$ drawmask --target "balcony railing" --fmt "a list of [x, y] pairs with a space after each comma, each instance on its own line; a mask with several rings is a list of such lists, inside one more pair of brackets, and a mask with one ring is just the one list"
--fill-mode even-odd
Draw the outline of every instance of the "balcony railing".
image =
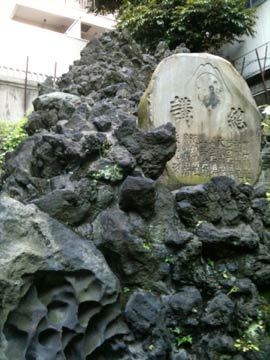
[[[0, 75], [1, 80], [7, 80], [13, 82], [11, 83], [16, 83], [16, 80], [21, 80], [24, 85], [24, 113], [26, 113], [28, 100], [27, 90], [30, 86], [29, 81], [33, 81], [36, 83], [40, 83], [46, 80], [46, 78], [51, 77], [55, 83], [58, 78], [57, 74], [58, 72], [58, 67], [59, 63], [55, 62], [50, 70], [45, 73], [37, 72], [32, 70], [29, 66], [29, 60], [31, 60], [28, 55], [25, 60], [25, 64], [20, 66], [13, 67], [5, 64], [0, 64]], [[1, 77], [2, 75], [8, 78]]]
[[268, 103], [269, 84], [269, 80], [266, 80], [266, 71], [270, 69], [270, 42], [268, 42], [232, 61], [233, 64], [238, 71], [247, 81], [255, 76], [259, 77], [261, 85], [261, 90], [258, 92], [255, 88], [252, 92], [254, 97], [263, 93], [265, 97], [265, 102]]
[[[26, 74], [26, 70], [24, 69], [15, 68], [8, 66], [4, 65], [0, 65], [0, 75], [3, 75], [14, 79], [20, 79], [25, 80]], [[53, 73], [49, 75], [49, 74], [40, 73], [36, 72], [28, 71], [28, 80], [31, 80], [39, 83], [45, 81], [45, 80], [48, 76], [52, 76], [54, 75]]]
[[246, 79], [250, 78], [258, 74], [265, 73], [270, 67], [270, 42], [268, 42], [258, 47], [236, 59], [232, 60], [233, 64], [240, 74]]

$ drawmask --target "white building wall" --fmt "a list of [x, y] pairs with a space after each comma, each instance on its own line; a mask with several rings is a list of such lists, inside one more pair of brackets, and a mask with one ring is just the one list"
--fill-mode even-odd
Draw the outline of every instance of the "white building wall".
[[236, 43], [232, 45], [228, 45], [223, 51], [224, 55], [232, 57], [237, 58], [243, 55], [269, 41], [270, 41], [270, 0], [268, 0], [256, 8], [256, 14], [258, 18], [255, 29], [256, 33], [255, 38], [245, 36], [241, 39], [244, 40], [240, 43]]
[[[80, 53], [89, 40], [81, 39], [81, 22], [92, 25], [91, 30], [91, 36], [96, 36], [106, 30], [114, 29], [115, 21], [109, 18], [88, 13], [81, 10], [75, 0], [0, 0], [0, 116], [0, 120], [15, 121], [20, 120], [24, 114], [24, 83], [26, 67], [26, 62], [28, 57], [28, 76], [27, 109], [29, 109], [32, 101], [37, 96], [37, 83], [44, 81], [46, 76], [60, 76], [69, 70], [69, 66], [76, 60], [80, 58]], [[31, 15], [31, 8], [46, 12], [46, 14], [52, 14], [52, 19], [56, 16], [68, 18], [74, 24], [64, 33], [58, 32], [13, 20], [12, 19], [16, 5], [27, 6], [27, 10]]]
[[[224, 46], [221, 52], [223, 56], [233, 62], [235, 61], [235, 65], [238, 71], [242, 71], [242, 66], [244, 65], [243, 72], [243, 76], [248, 77], [259, 71], [259, 66], [255, 50], [257, 47], [259, 56], [262, 66], [264, 66], [265, 56], [266, 54], [266, 60], [265, 64], [266, 68], [270, 67], [270, 43], [267, 49], [265, 44], [270, 42], [270, 0], [267, 0], [256, 8], [257, 22], [255, 28], [256, 33], [254, 37], [246, 36], [242, 38], [240, 43], [237, 42], [233, 44]], [[244, 64], [243, 63], [243, 59], [245, 55]]]
[[38, 96], [38, 92], [37, 83], [29, 80], [26, 92], [26, 104], [25, 101], [25, 93], [24, 80], [11, 78], [6, 76], [0, 76], [0, 121], [15, 122], [21, 120], [24, 116], [24, 109], [26, 106], [26, 111], [27, 113], [31, 112], [32, 108], [32, 100]]
[[[100, 32], [114, 27], [114, 21], [83, 12], [72, 8], [65, 8], [60, 6], [64, 0], [20, 0], [16, 1], [8, 0], [0, 0], [0, 46], [1, 50], [0, 57], [0, 67], [6, 66], [21, 69], [25, 69], [26, 57], [29, 56], [29, 71], [39, 73], [50, 75], [54, 75], [55, 64], [57, 61], [57, 76], [59, 76], [68, 70], [69, 65], [75, 60], [80, 58], [80, 51], [85, 47], [87, 40], [80, 39], [80, 21], [84, 21], [98, 27], [98, 31]], [[30, 6], [62, 16], [70, 17], [76, 22], [66, 34], [61, 33], [14, 21], [9, 16], [14, 8], [15, 3]]]
[[0, 65], [4, 65], [15, 68], [21, 69], [25, 69], [27, 55], [29, 58], [29, 71], [32, 72], [42, 73], [48, 75], [54, 75], [54, 70], [55, 62], [57, 62], [57, 77], [68, 70], [69, 65], [73, 63], [73, 61], [80, 58], [80, 52], [84, 47], [86, 45], [87, 41], [69, 37], [63, 34], [13, 21], [6, 24], [0, 28], [0, 44], [1, 48]]

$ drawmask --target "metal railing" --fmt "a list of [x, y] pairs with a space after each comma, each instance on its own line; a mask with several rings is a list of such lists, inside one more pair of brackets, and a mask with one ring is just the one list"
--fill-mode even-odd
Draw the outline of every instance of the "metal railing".
[[270, 42], [268, 42], [256, 48], [231, 61], [240, 74], [246, 79], [265, 71], [270, 68]]
[[263, 87], [263, 93], [265, 94], [266, 102], [268, 99], [268, 93], [269, 89], [265, 78], [265, 74], [268, 69], [270, 69], [270, 42], [268, 42], [258, 47], [236, 59], [232, 61], [233, 64], [240, 74], [247, 80], [257, 75], [260, 76]]
[[[22, 69], [15, 68], [3, 65], [0, 65], [0, 74], [6, 76], [18, 79], [25, 79], [26, 74], [26, 70]], [[41, 73], [34, 72], [28, 71], [28, 80], [31, 80], [37, 82], [43, 82], [49, 75]]]

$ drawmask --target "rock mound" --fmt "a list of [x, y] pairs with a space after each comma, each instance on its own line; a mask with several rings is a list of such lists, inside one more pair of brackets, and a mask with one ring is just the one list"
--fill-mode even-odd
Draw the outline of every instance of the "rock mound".
[[59, 81], [55, 89], [48, 83], [41, 87], [41, 95], [34, 103], [34, 110], [26, 127], [29, 135], [7, 159], [1, 185], [0, 220], [1, 315], [0, 360], [31, 360], [39, 358], [46, 360], [259, 360], [270, 357], [268, 341], [269, 325], [270, 245], [269, 222], [269, 203], [264, 186], [257, 189], [245, 184], [236, 185], [234, 181], [225, 177], [217, 177], [205, 184], [184, 187], [172, 192], [159, 183], [159, 178], [167, 162], [175, 153], [175, 130], [170, 123], [148, 132], [137, 129], [137, 105], [157, 62], [157, 58], [142, 54], [139, 47], [124, 33], [111, 32], [90, 43], [82, 52], [82, 56]]

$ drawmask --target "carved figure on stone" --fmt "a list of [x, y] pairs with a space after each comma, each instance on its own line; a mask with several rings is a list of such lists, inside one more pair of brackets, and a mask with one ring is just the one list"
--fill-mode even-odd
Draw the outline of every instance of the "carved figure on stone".
[[221, 93], [223, 92], [223, 88], [221, 82], [214, 74], [210, 73], [203, 73], [197, 78], [196, 83], [196, 88], [198, 95], [199, 100], [203, 103], [206, 108], [211, 109], [215, 109], [220, 104], [221, 100]]

